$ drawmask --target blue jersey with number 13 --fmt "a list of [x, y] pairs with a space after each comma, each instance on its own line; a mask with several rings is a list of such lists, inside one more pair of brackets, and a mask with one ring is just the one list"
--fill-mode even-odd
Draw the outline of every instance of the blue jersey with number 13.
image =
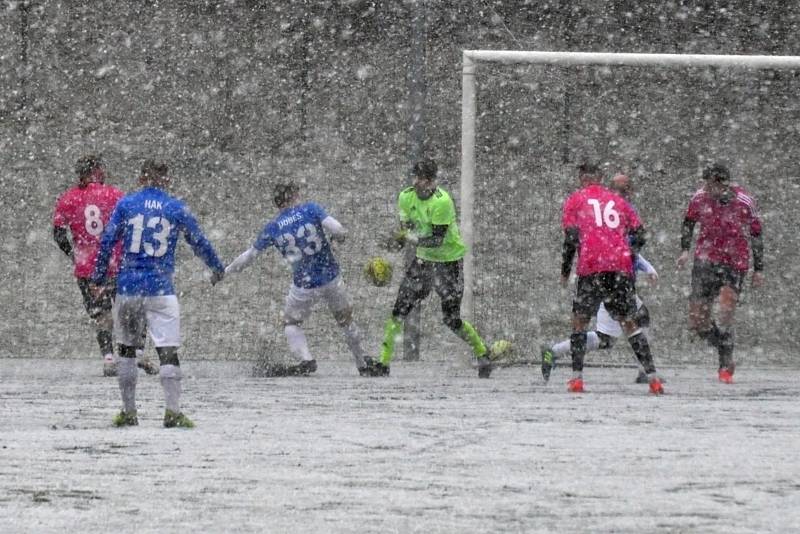
[[325, 210], [317, 203], [306, 203], [283, 209], [277, 217], [266, 225], [254, 243], [253, 248], [262, 251], [274, 245], [293, 268], [293, 281], [296, 286], [302, 288], [313, 288], [322, 286], [333, 280], [339, 274], [339, 267], [334, 257], [323, 229], [322, 222], [327, 216]]
[[146, 187], [121, 199], [115, 209], [103, 235], [92, 281], [98, 284], [105, 280], [109, 255], [118, 240], [123, 239], [123, 257], [117, 280], [118, 293], [124, 295], [158, 296], [175, 294], [172, 279], [178, 235], [182, 233], [196, 255], [200, 257], [212, 271], [224, 271], [224, 267], [210, 243], [202, 232], [195, 218], [183, 202], [171, 196], [161, 189], [153, 187]]

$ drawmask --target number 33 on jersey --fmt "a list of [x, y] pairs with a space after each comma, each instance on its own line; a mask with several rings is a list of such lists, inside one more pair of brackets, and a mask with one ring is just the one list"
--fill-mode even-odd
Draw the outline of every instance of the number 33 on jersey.
[[591, 184], [572, 194], [564, 203], [562, 217], [562, 229], [577, 228], [579, 236], [578, 263], [576, 271], [579, 277], [603, 272], [614, 272], [633, 273], [633, 261], [628, 239], [628, 234], [642, 225], [636, 212], [623, 198], [599, 184]]

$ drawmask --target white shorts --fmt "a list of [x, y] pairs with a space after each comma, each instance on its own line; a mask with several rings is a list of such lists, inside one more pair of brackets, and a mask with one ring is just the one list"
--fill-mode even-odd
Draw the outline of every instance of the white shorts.
[[[613, 319], [601, 302], [596, 318], [596, 326], [595, 330], [609, 336], [617, 338], [622, 336], [623, 331], [619, 322]], [[641, 308], [644, 302], [636, 295], [636, 304], [637, 310]]]
[[177, 347], [181, 345], [180, 328], [180, 313], [177, 295], [159, 296], [147, 296], [117, 295], [113, 308], [114, 322], [114, 331], [117, 343], [137, 347], [141, 345], [145, 330], [148, 328], [155, 347]]
[[285, 300], [284, 317], [287, 322], [302, 322], [308, 318], [314, 305], [320, 300], [324, 300], [332, 314], [351, 309], [351, 303], [345, 286], [340, 277], [336, 278], [327, 284], [316, 288], [302, 288], [292, 285]]

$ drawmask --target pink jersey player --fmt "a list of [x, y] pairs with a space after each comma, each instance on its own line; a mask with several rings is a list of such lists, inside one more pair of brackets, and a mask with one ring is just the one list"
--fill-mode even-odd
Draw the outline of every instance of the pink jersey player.
[[629, 244], [628, 234], [641, 226], [638, 215], [625, 199], [595, 181], [573, 193], [565, 202], [563, 207], [562, 226], [564, 230], [574, 228], [578, 230], [579, 243], [578, 260], [576, 270], [578, 276], [586, 276], [603, 272], [633, 273], [633, 257]]
[[[61, 195], [56, 204], [52, 225], [57, 228], [68, 228], [72, 237], [75, 278], [87, 278], [92, 274], [99, 246], [100, 238], [114, 208], [124, 192], [100, 182], [90, 182], [84, 185], [77, 185]], [[112, 272], [116, 272], [120, 254], [118, 249], [112, 261]]]
[[762, 234], [761, 222], [757, 214], [755, 201], [742, 187], [731, 185], [726, 203], [715, 197], [704, 187], [697, 191], [691, 200], [686, 212], [685, 219], [701, 224], [695, 248], [695, 259], [729, 266], [738, 271], [748, 271], [749, 265], [750, 238]]

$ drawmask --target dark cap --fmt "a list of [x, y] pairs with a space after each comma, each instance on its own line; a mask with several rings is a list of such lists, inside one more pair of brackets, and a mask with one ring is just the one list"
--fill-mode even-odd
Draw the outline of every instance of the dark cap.
[[141, 171], [141, 175], [149, 179], [163, 178], [169, 173], [167, 163], [159, 162], [148, 158], [143, 164]]
[[577, 166], [578, 170], [581, 175], [598, 176], [602, 174], [600, 170], [600, 166], [596, 163], [587, 161], [584, 161]]
[[290, 182], [279, 183], [274, 186], [273, 191], [273, 200], [275, 205], [280, 208], [289, 204], [294, 196], [300, 191], [300, 187], [296, 183], [289, 181]]
[[87, 154], [78, 159], [75, 165], [75, 171], [78, 177], [84, 177], [90, 175], [96, 168], [103, 168], [102, 155], [96, 154]]
[[703, 179], [707, 181], [726, 182], [730, 182], [730, 173], [728, 169], [724, 164], [716, 163], [703, 169]]
[[435, 180], [438, 172], [438, 167], [435, 161], [430, 158], [426, 158], [417, 162], [412, 169], [412, 176], [430, 180]]

